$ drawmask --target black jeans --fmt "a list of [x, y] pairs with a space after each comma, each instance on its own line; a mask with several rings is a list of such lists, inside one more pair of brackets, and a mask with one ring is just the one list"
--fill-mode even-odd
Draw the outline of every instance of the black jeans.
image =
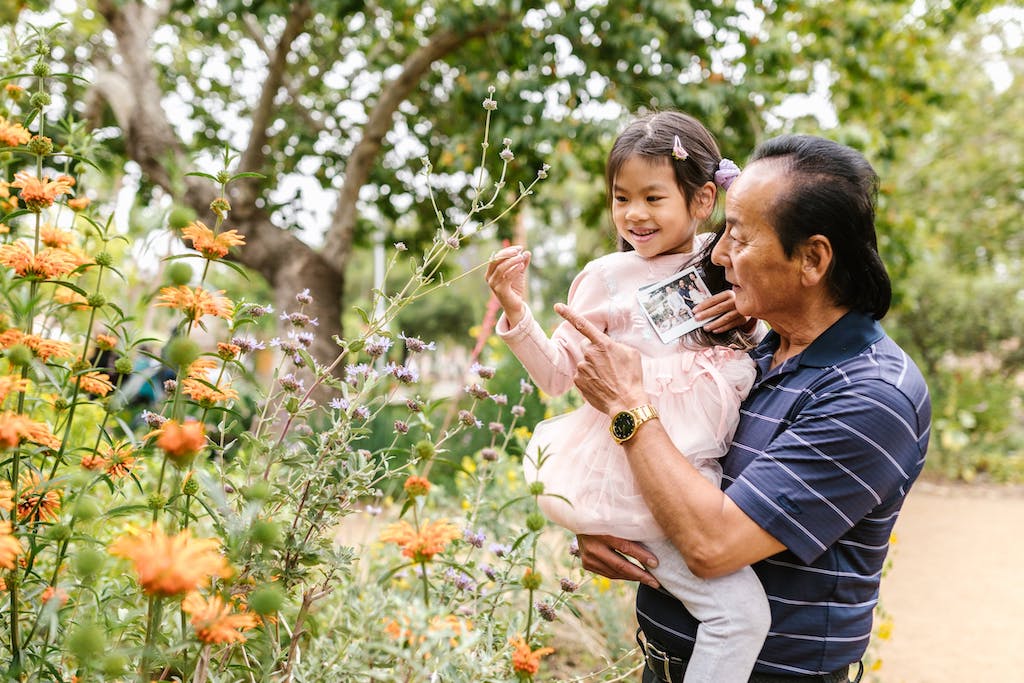
[[[748, 683], [812, 683], [829, 680], [821, 676], [777, 676], [754, 673]], [[654, 673], [649, 666], [645, 666], [643, 674], [642, 683], [682, 683], [682, 677], [673, 677], [670, 681], [666, 681]], [[855, 678], [851, 680], [847, 677], [848, 683], [860, 683], [863, 672], [863, 664], [858, 664], [858, 670]]]

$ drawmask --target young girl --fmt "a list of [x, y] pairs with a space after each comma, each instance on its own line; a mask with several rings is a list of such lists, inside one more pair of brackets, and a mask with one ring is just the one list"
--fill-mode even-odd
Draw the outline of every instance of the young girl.
[[[610, 152], [606, 172], [612, 217], [623, 250], [591, 261], [573, 281], [567, 303], [617, 341], [631, 344], [642, 353], [645, 383], [651, 402], [675, 444], [710, 481], [719, 484], [722, 474], [717, 460], [726, 451], [738, 421], [740, 403], [750, 388], [755, 374], [753, 363], [726, 330], [747, 321], [735, 311], [732, 297], [726, 291], [708, 299], [701, 313], [721, 316], [704, 328], [671, 343], [664, 344], [639, 305], [638, 290], [693, 265], [700, 266], [712, 292], [725, 288], [724, 273], [709, 262], [715, 234], [698, 231], [714, 214], [719, 186], [724, 190], [739, 171], [732, 162], [722, 159], [713, 136], [698, 121], [680, 112], [662, 112], [633, 121], [619, 136]], [[651, 573], [702, 622], [686, 672], [685, 683], [738, 683], [747, 681], [768, 630], [771, 618], [765, 593], [751, 567], [711, 581], [695, 577], [648, 510], [635, 483], [623, 450], [610, 432], [608, 416], [586, 404], [578, 410], [539, 423], [523, 457], [528, 480], [540, 479], [546, 486], [540, 501], [543, 511], [553, 521], [578, 534], [606, 534], [643, 542], [660, 560]], [[487, 269], [487, 282], [505, 311], [496, 329], [541, 389], [554, 396], [571, 389], [585, 338], [566, 321], [548, 338], [533, 317], [524, 299], [529, 252], [512, 246], [497, 252]]]

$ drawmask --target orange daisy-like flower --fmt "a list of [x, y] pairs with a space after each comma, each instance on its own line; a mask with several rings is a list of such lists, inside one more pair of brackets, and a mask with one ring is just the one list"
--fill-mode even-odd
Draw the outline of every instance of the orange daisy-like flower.
[[6, 411], [0, 414], [0, 447], [13, 448], [25, 441], [31, 442], [55, 450], [59, 449], [61, 444], [60, 439], [53, 435], [48, 426], [12, 411]]
[[430, 483], [426, 478], [414, 475], [408, 477], [404, 483], [403, 488], [410, 497], [417, 497], [427, 495], [431, 487]]
[[40, 602], [45, 605], [52, 599], [56, 599], [62, 608], [69, 600], [69, 595], [65, 590], [59, 587], [51, 586], [47, 586], [40, 595]]
[[96, 396], [105, 396], [114, 389], [113, 385], [108, 374], [94, 371], [73, 378], [72, 381], [78, 384], [83, 391]]
[[120, 537], [110, 547], [111, 554], [131, 560], [143, 591], [149, 595], [170, 596], [191, 592], [208, 585], [213, 577], [228, 578], [232, 573], [226, 559], [218, 552], [219, 542], [215, 539], [196, 539], [187, 529], [174, 536], [168, 536], [154, 524], [149, 530]]
[[184, 285], [174, 287], [165, 287], [161, 289], [158, 306], [175, 308], [182, 311], [193, 321], [198, 321], [205, 315], [211, 315], [224, 318], [230, 318], [233, 306], [230, 300], [222, 296], [223, 290], [212, 293], [200, 287], [194, 289]]
[[527, 642], [522, 638], [509, 639], [514, 649], [512, 656], [513, 670], [519, 674], [524, 674], [531, 677], [538, 672], [541, 658], [554, 652], [554, 649], [550, 647], [544, 647], [532, 650]]
[[64, 230], [54, 226], [49, 223], [44, 223], [40, 229], [40, 239], [45, 246], [60, 249], [65, 248], [74, 244], [76, 238], [76, 234], [70, 231]]
[[245, 237], [235, 230], [229, 230], [216, 234], [201, 221], [195, 221], [182, 230], [183, 237], [191, 241], [194, 248], [202, 254], [206, 259], [215, 259], [222, 258], [227, 255], [231, 246], [245, 245]]
[[232, 343], [222, 342], [217, 342], [217, 353], [220, 358], [224, 360], [231, 360], [237, 357], [241, 351], [241, 346]]
[[431, 560], [433, 556], [443, 551], [450, 541], [461, 536], [459, 528], [445, 520], [424, 522], [418, 531], [406, 521], [399, 521], [388, 526], [382, 533], [379, 539], [383, 542], [392, 542], [402, 547], [402, 554], [418, 563], [423, 563]]
[[215, 387], [194, 377], [183, 380], [182, 389], [184, 393], [204, 407], [210, 407], [219, 402], [224, 402], [238, 398], [238, 393], [226, 382], [218, 383]]
[[32, 248], [25, 242], [20, 240], [9, 244], [0, 245], [0, 264], [11, 268], [21, 277], [37, 277], [45, 279], [54, 279], [62, 277], [74, 270], [79, 264], [79, 259], [73, 254], [63, 249], [48, 247], [42, 249], [37, 253], [33, 253]]
[[80, 463], [83, 468], [95, 471], [103, 471], [112, 479], [116, 480], [127, 476], [132, 470], [137, 460], [134, 456], [135, 449], [131, 444], [121, 443], [114, 446], [107, 444], [102, 445], [100, 453], [93, 452], [83, 456]]
[[158, 435], [156, 445], [175, 461], [187, 462], [202, 450], [206, 443], [205, 426], [202, 422], [191, 420], [180, 423], [174, 420], [169, 420], [159, 429], [152, 433]]
[[20, 378], [8, 375], [0, 376], [0, 404], [12, 393], [24, 392], [29, 390], [31, 383], [27, 378]]
[[182, 603], [182, 611], [191, 615], [191, 622], [200, 641], [209, 644], [244, 642], [247, 638], [240, 632], [255, 627], [260, 623], [257, 616], [246, 611], [232, 614], [232, 607], [216, 595], [207, 600], [198, 593], [192, 592], [186, 596]]
[[17, 196], [12, 196], [10, 190], [11, 184], [5, 180], [0, 180], [0, 209], [8, 213], [17, 210], [19, 206]]
[[0, 142], [7, 146], [18, 146], [27, 143], [31, 138], [31, 133], [19, 123], [9, 121], [0, 115]]
[[54, 180], [47, 178], [38, 178], [25, 171], [15, 173], [15, 181], [10, 185], [21, 190], [20, 197], [30, 211], [37, 212], [52, 205], [58, 197], [70, 193], [75, 181], [68, 176], [63, 175]]
[[89, 308], [87, 298], [76, 291], [68, 288], [61, 287], [57, 289], [54, 295], [54, 299], [61, 304], [73, 306], [76, 310], [84, 310]]
[[10, 521], [0, 521], [0, 567], [8, 569], [14, 569], [16, 565], [17, 557], [25, 551], [18, 539], [13, 536], [13, 529]]
[[61, 497], [59, 492], [48, 488], [49, 481], [39, 479], [39, 475], [34, 472], [28, 472], [21, 477], [20, 486], [21, 490], [16, 503], [18, 518], [32, 522], [37, 521], [54, 522], [58, 520], [61, 504]]
[[87, 196], [78, 196], [70, 199], [66, 202], [69, 208], [76, 212], [80, 212], [87, 208], [91, 203], [91, 199]]
[[98, 348], [102, 350], [113, 350], [117, 345], [119, 340], [116, 336], [102, 333], [96, 335], [95, 341]]
[[13, 500], [13, 491], [9, 482], [5, 480], [0, 480], [0, 509], [8, 511], [12, 510], [14, 505]]

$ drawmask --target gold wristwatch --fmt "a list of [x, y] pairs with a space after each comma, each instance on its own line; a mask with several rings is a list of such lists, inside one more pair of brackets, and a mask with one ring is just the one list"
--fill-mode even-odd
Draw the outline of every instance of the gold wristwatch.
[[612, 418], [609, 429], [616, 442], [621, 444], [632, 438], [643, 423], [659, 417], [657, 411], [653, 405], [647, 404], [631, 410], [618, 412]]

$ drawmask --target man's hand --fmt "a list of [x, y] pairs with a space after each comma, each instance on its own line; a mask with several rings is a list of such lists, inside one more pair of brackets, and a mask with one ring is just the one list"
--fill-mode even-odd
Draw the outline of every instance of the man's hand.
[[626, 558], [633, 558], [645, 566], [657, 567], [657, 558], [641, 544], [611, 536], [598, 536], [578, 535], [577, 539], [583, 568], [611, 579], [637, 581], [656, 589], [661, 585], [651, 573]]
[[636, 349], [613, 341], [589, 321], [562, 304], [555, 304], [555, 311], [573, 325], [591, 343], [585, 347], [583, 360], [578, 364], [575, 384], [589, 404], [598, 410], [610, 414], [623, 410], [629, 410], [648, 403], [649, 399], [643, 388], [641, 357]]

